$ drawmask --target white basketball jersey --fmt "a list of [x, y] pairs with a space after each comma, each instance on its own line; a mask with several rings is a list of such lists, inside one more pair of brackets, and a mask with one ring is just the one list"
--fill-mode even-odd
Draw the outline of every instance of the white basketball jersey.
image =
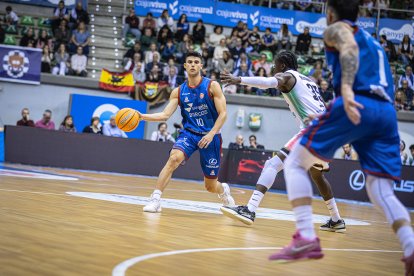
[[288, 104], [290, 109], [299, 123], [301, 129], [305, 128], [304, 119], [313, 114], [320, 114], [325, 112], [326, 108], [323, 100], [320, 95], [318, 86], [309, 78], [293, 70], [289, 70], [285, 72], [292, 74], [295, 78], [296, 82], [294, 86], [290, 92], [282, 94]]

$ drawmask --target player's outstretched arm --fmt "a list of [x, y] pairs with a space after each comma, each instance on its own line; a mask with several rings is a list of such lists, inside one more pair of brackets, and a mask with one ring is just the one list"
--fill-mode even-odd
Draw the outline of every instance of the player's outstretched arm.
[[341, 93], [344, 103], [344, 107], [349, 119], [355, 124], [359, 124], [361, 117], [358, 108], [362, 109], [364, 107], [355, 101], [354, 98], [353, 86], [355, 78], [359, 65], [359, 49], [354, 37], [352, 28], [347, 24], [343, 22], [338, 22], [329, 26], [325, 31], [324, 36], [324, 40], [327, 46], [332, 47], [338, 50], [340, 59], [341, 69]]
[[221, 72], [220, 77], [223, 84], [232, 84], [236, 85], [240, 84], [263, 89], [275, 88], [279, 88], [284, 92], [289, 92], [294, 84], [294, 79], [292, 75], [288, 73], [283, 73], [277, 74], [272, 77], [241, 77], [235, 76], [225, 71], [226, 72]]
[[213, 127], [208, 134], [203, 137], [199, 142], [198, 144], [199, 148], [207, 148], [208, 146], [211, 142], [214, 137], [214, 135], [218, 133], [224, 124], [227, 118], [226, 101], [224, 95], [220, 86], [216, 81], [212, 81], [211, 85], [210, 86], [210, 91], [207, 91], [213, 96], [214, 100], [215, 107], [218, 113], [218, 117]]
[[143, 120], [148, 121], [164, 121], [168, 120], [178, 107], [178, 96], [179, 98], [178, 88], [175, 88], [171, 93], [169, 101], [167, 105], [163, 111], [158, 113], [148, 114], [140, 114], [140, 118]]

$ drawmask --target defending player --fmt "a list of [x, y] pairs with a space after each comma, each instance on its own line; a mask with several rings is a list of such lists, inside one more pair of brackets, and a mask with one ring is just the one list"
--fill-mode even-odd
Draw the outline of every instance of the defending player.
[[[271, 88], [278, 88], [289, 105], [290, 109], [298, 121], [301, 130], [271, 159], [267, 161], [256, 184], [256, 188], [246, 206], [228, 207], [222, 207], [221, 210], [225, 215], [241, 221], [246, 224], [250, 225], [254, 222], [255, 216], [255, 212], [267, 191], [273, 184], [277, 175], [284, 167], [284, 160], [303, 133], [309, 116], [325, 112], [325, 105], [319, 94], [319, 90], [316, 84], [309, 78], [297, 72], [297, 59], [294, 53], [290, 51], [282, 51], [276, 56], [273, 71], [277, 74], [273, 77], [236, 77], [226, 72], [221, 72], [221, 79], [224, 84], [240, 84], [247, 85], [264, 89]], [[330, 213], [331, 217], [326, 224], [319, 226], [321, 230], [336, 232], [346, 232], [345, 222], [341, 218], [329, 183], [323, 175], [323, 171], [328, 171], [329, 167], [327, 163], [322, 161], [312, 166], [309, 171], [321, 194], [324, 199]]]
[[156, 187], [151, 196], [150, 202], [142, 210], [146, 212], [161, 212], [160, 200], [162, 193], [168, 184], [171, 178], [173, 173], [181, 163], [190, 157], [196, 150], [200, 150], [200, 164], [204, 173], [204, 180], [206, 189], [210, 192], [217, 193], [225, 206], [234, 206], [234, 201], [230, 194], [230, 189], [228, 185], [217, 181], [220, 166], [221, 148], [222, 141], [220, 131], [227, 117], [226, 108], [226, 101], [221, 88], [217, 82], [201, 76], [200, 73], [202, 66], [201, 55], [196, 52], [189, 52], [186, 57], [184, 67], [188, 75], [188, 80], [180, 86], [172, 91], [169, 102], [163, 111], [159, 113], [149, 114], [140, 114], [142, 120], [151, 121], [166, 121], [174, 113], [178, 106], [181, 108], [182, 122], [184, 129], [180, 134], [170, 153], [170, 157], [161, 172], [157, 180]]
[[399, 151], [399, 138], [396, 112], [392, 103], [394, 98], [393, 81], [386, 55], [380, 44], [365, 31], [358, 28], [355, 23], [358, 13], [359, 0], [328, 0], [327, 21], [329, 25], [324, 34], [324, 40], [327, 47], [326, 52], [328, 65], [332, 66], [334, 76], [333, 83], [337, 98], [330, 106], [327, 112], [313, 121], [300, 141], [294, 148], [286, 160], [285, 173], [287, 184], [288, 197], [291, 202], [296, 219], [296, 233], [291, 244], [280, 251], [270, 256], [270, 260], [287, 261], [302, 259], [317, 259], [323, 257], [319, 240], [316, 236], [312, 222], [312, 211], [311, 202], [312, 190], [307, 171], [314, 163], [331, 160], [334, 155], [335, 150], [346, 143], [352, 143], [359, 156], [361, 166], [367, 175], [366, 188], [371, 201], [386, 217], [399, 239], [402, 246], [407, 275], [414, 275], [414, 235], [408, 212], [394, 194], [393, 187], [394, 181], [400, 179], [401, 166]]

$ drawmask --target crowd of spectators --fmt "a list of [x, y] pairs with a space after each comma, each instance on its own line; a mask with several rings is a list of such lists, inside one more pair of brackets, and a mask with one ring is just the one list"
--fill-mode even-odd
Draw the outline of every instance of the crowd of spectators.
[[72, 75], [86, 77], [87, 73], [86, 69], [91, 35], [88, 29], [89, 20], [89, 15], [87, 11], [83, 9], [82, 3], [79, 1], [73, 9], [68, 9], [65, 5], [65, 1], [60, 1], [48, 20], [45, 21], [43, 26], [36, 28], [32, 26], [19, 26], [19, 17], [10, 5], [6, 7], [6, 13], [0, 24], [6, 27], [4, 29], [0, 26], [0, 45], [4, 40], [5, 32], [10, 26], [14, 26], [14, 31], [18, 34], [17, 27], [21, 27], [21, 38], [19, 44], [20, 46], [37, 48], [42, 49], [41, 68], [41, 72], [50, 73], [57, 75]]
[[253, 134], [249, 136], [249, 144], [248, 146], [244, 145], [244, 138], [241, 134], [237, 134], [239, 135], [236, 135], [235, 140], [234, 142], [229, 143], [228, 149], [233, 150], [265, 150], [265, 148], [264, 146], [257, 143], [257, 139], [256, 135]]

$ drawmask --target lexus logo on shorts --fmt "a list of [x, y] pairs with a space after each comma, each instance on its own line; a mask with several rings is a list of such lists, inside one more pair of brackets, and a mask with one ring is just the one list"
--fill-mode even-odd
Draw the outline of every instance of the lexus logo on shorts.
[[214, 166], [217, 165], [217, 159], [213, 158], [211, 158], [211, 160], [210, 158], [208, 162], [209, 164], [210, 165]]
[[360, 170], [354, 170], [351, 174], [349, 178], [349, 184], [352, 189], [356, 191], [358, 191], [364, 188], [365, 184], [365, 177], [364, 173]]

